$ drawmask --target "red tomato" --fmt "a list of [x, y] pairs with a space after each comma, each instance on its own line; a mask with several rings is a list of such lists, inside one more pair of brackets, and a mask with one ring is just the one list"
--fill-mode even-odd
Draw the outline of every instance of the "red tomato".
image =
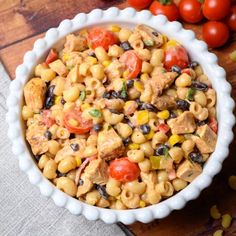
[[175, 3], [171, 3], [173, 2], [169, 0], [163, 0], [159, 1], [153, 1], [149, 9], [152, 13], [152, 14], [157, 15], [161, 14], [166, 16], [167, 17], [169, 21], [174, 21], [178, 19], [179, 17], [179, 11]]
[[146, 8], [150, 5], [153, 0], [128, 0], [128, 2], [130, 5], [138, 10], [141, 10]]
[[129, 72], [128, 79], [132, 79], [137, 77], [141, 70], [142, 65], [142, 61], [141, 60], [138, 56], [136, 52], [133, 50], [129, 50], [131, 51], [127, 51], [123, 54], [122, 55], [119, 60], [126, 65], [127, 68]]
[[195, 23], [199, 22], [203, 19], [202, 6], [202, 5], [199, 0], [181, 0], [179, 4], [179, 9], [180, 15], [183, 19], [185, 21], [191, 23]]
[[217, 134], [218, 130], [218, 124], [215, 118], [214, 117], [210, 117], [209, 119], [209, 123], [208, 124], [211, 129]]
[[210, 20], [220, 20], [227, 16], [230, 10], [230, 0], [205, 0], [203, 4], [203, 13], [206, 18]]
[[111, 162], [109, 168], [109, 175], [113, 178], [119, 181], [124, 182], [129, 182], [135, 180], [139, 177], [140, 171], [140, 170], [137, 164], [130, 161], [129, 161], [127, 157], [123, 157], [123, 158], [116, 159], [112, 161]]
[[167, 70], [171, 70], [171, 67], [175, 65], [179, 66], [182, 69], [188, 67], [189, 63], [189, 58], [187, 52], [183, 46], [174, 41], [169, 41], [167, 44], [165, 51], [164, 66]]
[[[75, 108], [75, 109], [68, 112], [64, 115], [64, 123], [65, 127], [69, 130], [70, 133], [80, 134], [84, 134], [88, 132], [89, 132], [93, 125], [92, 120], [83, 120], [81, 114], [82, 116], [82, 112], [79, 109]], [[73, 124], [74, 123], [76, 124]]]
[[215, 21], [209, 21], [203, 25], [202, 31], [202, 35], [203, 39], [208, 45], [210, 47], [214, 48], [222, 46], [226, 43], [229, 37], [229, 30], [227, 26], [224, 23]]
[[90, 30], [88, 36], [88, 41], [92, 48], [94, 49], [100, 46], [101, 46], [106, 50], [108, 50], [109, 46], [113, 45], [113, 44], [117, 43], [118, 40], [116, 36], [111, 32], [107, 30], [100, 28], [94, 28]]
[[168, 125], [163, 123], [164, 124], [159, 124], [157, 128], [158, 130], [163, 132], [166, 133], [170, 130], [169, 126]]
[[236, 5], [235, 5], [231, 7], [229, 17], [227, 19], [227, 23], [229, 27], [232, 31], [236, 32]]
[[47, 66], [49, 64], [57, 59], [58, 59], [58, 54], [56, 50], [57, 49], [51, 49], [47, 57], [45, 63], [46, 61]]
[[49, 128], [54, 124], [56, 123], [55, 120], [51, 115], [51, 111], [49, 110], [44, 110], [42, 111], [43, 123]]

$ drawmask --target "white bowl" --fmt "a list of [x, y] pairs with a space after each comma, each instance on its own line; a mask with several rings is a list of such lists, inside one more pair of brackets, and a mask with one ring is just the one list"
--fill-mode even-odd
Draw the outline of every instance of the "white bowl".
[[[58, 28], [52, 28], [48, 30], [45, 37], [36, 41], [32, 51], [28, 51], [25, 55], [23, 64], [17, 67], [15, 80], [10, 83], [10, 93], [7, 99], [8, 112], [6, 118], [9, 125], [8, 134], [13, 143], [12, 150], [14, 154], [18, 157], [20, 167], [28, 176], [31, 183], [37, 185], [43, 195], [52, 198], [56, 205], [67, 208], [72, 214], [82, 214], [89, 220], [95, 220], [100, 219], [107, 223], [114, 223], [118, 221], [128, 224], [138, 221], [146, 223], [156, 219], [164, 218], [173, 210], [179, 209], [183, 208], [188, 201], [197, 198], [202, 190], [210, 185], [214, 176], [222, 169], [222, 163], [229, 153], [228, 147], [233, 138], [232, 128], [235, 122], [235, 118], [233, 114], [234, 102], [230, 96], [231, 90], [231, 86], [226, 80], [226, 74], [223, 68], [219, 67], [217, 63], [217, 57], [213, 54], [208, 52], [207, 45], [203, 42], [196, 39], [192, 31], [183, 29], [181, 24], [177, 22], [168, 22], [165, 16], [152, 16], [149, 11], [145, 11], [137, 12], [131, 8], [120, 10], [116, 8], [110, 8], [105, 11], [96, 9], [88, 14], [81, 13], [77, 15], [71, 20], [67, 19], [61, 22]], [[24, 131], [21, 118], [21, 108], [23, 100], [23, 87], [32, 74], [33, 69], [46, 55], [50, 48], [60, 45], [59, 40], [64, 38], [68, 34], [84, 28], [100, 24], [108, 24], [110, 23], [117, 23], [122, 25], [131, 26], [138, 24], [145, 24], [155, 28], [162, 33], [180, 42], [187, 50], [192, 58], [201, 64], [205, 72], [210, 78], [214, 88], [217, 92], [217, 117], [219, 124], [218, 138], [215, 150], [204, 167], [202, 174], [184, 189], [172, 197], [157, 204], [145, 208], [130, 210], [119, 210], [105, 209], [89, 205], [71, 197], [59, 190], [43, 176], [34, 161], [28, 149], [24, 136]]]

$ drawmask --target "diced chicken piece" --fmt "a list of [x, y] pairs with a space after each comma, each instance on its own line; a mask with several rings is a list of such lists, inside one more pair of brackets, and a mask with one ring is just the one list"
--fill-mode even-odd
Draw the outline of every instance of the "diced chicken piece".
[[196, 145], [200, 152], [204, 154], [211, 153], [215, 150], [215, 148], [217, 140], [217, 136], [213, 130], [206, 124], [207, 125], [201, 126], [199, 127], [196, 132], [197, 135], [193, 135], [192, 138], [192, 139], [196, 144]]
[[196, 125], [193, 114], [191, 112], [187, 111], [186, 111], [181, 114], [181, 115], [174, 119], [171, 119], [167, 122], [171, 129], [171, 132], [174, 134], [183, 134], [192, 133], [195, 131], [196, 127]]
[[155, 97], [159, 96], [164, 92], [162, 91], [170, 87], [175, 80], [176, 76], [177, 78], [177, 73], [173, 72], [168, 72], [166, 73], [158, 74], [152, 77], [148, 82], [151, 85], [152, 89], [154, 98]]
[[36, 123], [29, 126], [29, 127], [26, 131], [26, 138], [29, 143], [31, 147], [31, 149], [34, 155], [39, 155], [44, 153], [48, 151], [48, 140], [44, 135], [47, 129], [47, 127], [43, 125], [40, 125]]
[[74, 34], [70, 34], [66, 37], [66, 41], [64, 45], [65, 49], [65, 51], [71, 52], [74, 51], [84, 51], [87, 47], [87, 42], [85, 37], [79, 36], [75, 36]]
[[105, 185], [107, 183], [108, 179], [108, 166], [106, 162], [104, 160], [100, 159], [96, 159], [91, 161], [90, 161], [89, 165], [85, 168], [84, 173], [84, 177], [88, 179], [94, 183], [97, 184], [101, 185]]
[[139, 33], [141, 35], [143, 42], [144, 40], [145, 45], [150, 46], [155, 46], [159, 47], [163, 45], [163, 36], [160, 34], [156, 32], [157, 31], [147, 26], [143, 25], [138, 25], [135, 29], [135, 31]]
[[155, 105], [159, 110], [166, 110], [175, 109], [176, 107], [176, 103], [173, 97], [168, 95], [161, 95], [163, 96], [153, 98], [151, 103]]
[[177, 172], [177, 174], [176, 172], [178, 178], [182, 179], [188, 182], [192, 182], [197, 176], [201, 174], [202, 170], [202, 168], [199, 164], [191, 162], [192, 161], [186, 160], [178, 167]]
[[118, 134], [117, 134], [113, 128], [108, 129], [110, 130], [106, 130], [99, 132], [98, 137], [97, 145], [98, 153], [98, 157], [105, 160], [111, 160], [120, 156], [124, 153], [124, 146], [122, 140]]
[[66, 76], [68, 73], [67, 67], [65, 65], [62, 61], [63, 60], [57, 59], [59, 60], [56, 60], [53, 62], [49, 64], [49, 67], [54, 71], [60, 76]]
[[147, 173], [143, 172], [140, 173], [141, 178], [144, 183], [146, 183], [147, 186], [151, 188], [154, 188], [155, 184], [156, 186], [157, 180], [157, 176], [156, 171], [151, 171]]
[[125, 72], [125, 68], [124, 64], [123, 64], [117, 60], [114, 60], [105, 70], [105, 72], [109, 80], [112, 80], [117, 78], [121, 78], [123, 74], [124, 70]]
[[42, 79], [38, 78], [33, 78], [25, 85], [24, 90], [24, 94], [26, 105], [31, 108], [34, 112], [39, 112], [39, 110], [43, 108], [45, 97], [46, 89], [46, 85], [44, 81]]
[[[84, 150], [86, 146], [86, 140], [84, 139], [74, 138], [76, 139], [72, 139], [67, 142], [62, 149], [59, 150], [56, 155], [54, 160], [55, 160], [56, 163], [58, 163], [62, 160], [68, 156], [79, 156]], [[72, 150], [74, 149], [72, 147], [76, 145], [78, 145], [78, 149], [79, 150], [75, 151], [76, 149]]]
[[90, 191], [92, 189], [93, 185], [92, 181], [86, 178], [82, 175], [81, 179], [83, 180], [83, 184], [78, 187], [77, 195], [75, 196], [79, 197]]

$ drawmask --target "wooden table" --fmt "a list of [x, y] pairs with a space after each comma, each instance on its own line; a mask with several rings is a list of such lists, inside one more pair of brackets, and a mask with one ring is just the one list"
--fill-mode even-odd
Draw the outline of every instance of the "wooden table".
[[[14, 79], [14, 72], [17, 65], [21, 63], [25, 51], [31, 49], [34, 41], [38, 38], [42, 37], [48, 28], [57, 26], [60, 21], [66, 18], [73, 18], [78, 12], [88, 12], [95, 8], [105, 9], [112, 6], [116, 6], [123, 9], [129, 5], [123, 0], [34, 0], [0, 0], [0, 57], [9, 73], [11, 78]], [[220, 222], [211, 220], [209, 216], [209, 210], [212, 205], [217, 204], [223, 213], [230, 212], [234, 217], [233, 225], [224, 234], [230, 236], [236, 235], [236, 192], [230, 190], [227, 184], [228, 177], [232, 174], [236, 174], [236, 142], [234, 141], [230, 148], [230, 155], [224, 163], [221, 173], [215, 177], [211, 186], [202, 192], [198, 199], [188, 203], [184, 209], [171, 213], [171, 215], [164, 219], [155, 221], [149, 224], [135, 223], [128, 228], [137, 236], [148, 236], [152, 235], [159, 236], [210, 236], [214, 231], [220, 227]], [[219, 63], [227, 70], [227, 78], [233, 88], [233, 97], [236, 98], [236, 66], [229, 58], [229, 53], [236, 49], [235, 35], [233, 35], [227, 45], [222, 48], [217, 50], [213, 50], [219, 58]], [[186, 28], [193, 29], [200, 39], [201, 25], [193, 25], [185, 24]]]

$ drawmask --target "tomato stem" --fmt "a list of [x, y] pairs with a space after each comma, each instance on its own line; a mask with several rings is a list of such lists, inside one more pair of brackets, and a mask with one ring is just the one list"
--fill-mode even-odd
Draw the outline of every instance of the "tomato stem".
[[167, 5], [172, 4], [172, 0], [159, 0], [159, 2], [163, 5]]

